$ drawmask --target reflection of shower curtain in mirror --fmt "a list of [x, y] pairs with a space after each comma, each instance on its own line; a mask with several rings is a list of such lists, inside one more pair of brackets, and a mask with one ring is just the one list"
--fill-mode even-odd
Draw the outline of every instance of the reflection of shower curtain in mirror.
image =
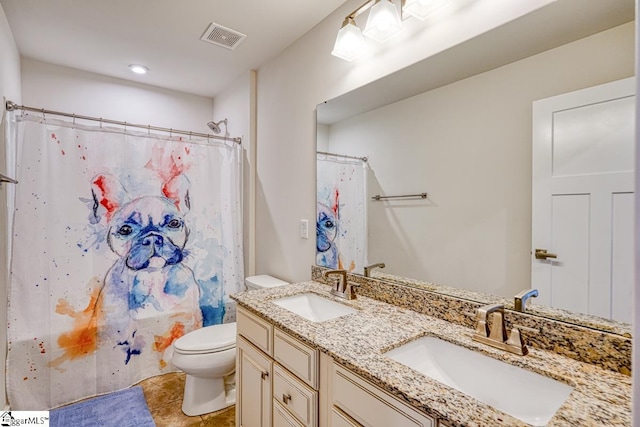
[[361, 160], [317, 154], [317, 183], [316, 264], [324, 267], [345, 269], [349, 271], [361, 273], [367, 261], [367, 238], [366, 179], [368, 168], [367, 163]]
[[240, 145], [233, 143], [217, 143], [194, 137], [190, 139], [109, 129], [105, 126], [83, 126], [27, 115], [14, 122], [16, 132], [9, 142], [17, 145], [17, 177], [9, 301], [7, 388], [12, 410], [44, 410], [87, 397], [122, 389], [153, 375], [176, 371], [171, 362], [173, 340], [194, 329], [234, 320], [233, 304], [228, 296], [243, 289], [243, 269], [240, 197]]

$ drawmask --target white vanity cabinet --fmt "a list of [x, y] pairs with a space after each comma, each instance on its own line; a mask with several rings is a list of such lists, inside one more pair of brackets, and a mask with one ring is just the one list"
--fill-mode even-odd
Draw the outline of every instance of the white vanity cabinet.
[[239, 306], [237, 316], [237, 368], [236, 381], [237, 387], [236, 426], [241, 427], [435, 427], [441, 425], [436, 420], [410, 406], [337, 363], [330, 357]]
[[237, 389], [236, 424], [240, 427], [318, 427], [318, 377], [319, 351], [294, 338], [262, 319], [239, 307], [237, 315], [237, 372], [236, 379]]

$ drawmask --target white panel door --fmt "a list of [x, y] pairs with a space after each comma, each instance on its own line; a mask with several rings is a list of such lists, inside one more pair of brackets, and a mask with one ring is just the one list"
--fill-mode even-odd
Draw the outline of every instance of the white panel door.
[[[532, 287], [539, 290], [539, 297], [533, 302], [569, 310], [627, 322], [631, 322], [633, 274], [634, 126], [635, 95], [634, 79], [630, 78], [533, 102], [532, 275]], [[545, 259], [535, 258], [536, 249], [543, 249], [553, 256]]]

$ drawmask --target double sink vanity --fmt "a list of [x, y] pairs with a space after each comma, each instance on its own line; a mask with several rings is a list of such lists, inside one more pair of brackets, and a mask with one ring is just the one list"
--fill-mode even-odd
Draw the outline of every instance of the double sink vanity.
[[[537, 330], [507, 322], [512, 329], [505, 329], [504, 311], [498, 306], [477, 306], [463, 313], [464, 322], [453, 322], [406, 308], [408, 296], [398, 294], [395, 304], [393, 286], [372, 279], [368, 285], [379, 286], [381, 299], [371, 295], [373, 287], [361, 286], [355, 299], [339, 298], [330, 280], [324, 278], [322, 269], [313, 268], [314, 281], [233, 295], [238, 304], [237, 426], [382, 426], [418, 426], [631, 426], [631, 377], [622, 373], [628, 368], [612, 369], [549, 349], [527, 345], [529, 335], [560, 334], [544, 325]], [[350, 282], [340, 290], [344, 293], [356, 282]], [[513, 352], [504, 347], [508, 343], [513, 346]], [[516, 354], [519, 347], [524, 355]]]

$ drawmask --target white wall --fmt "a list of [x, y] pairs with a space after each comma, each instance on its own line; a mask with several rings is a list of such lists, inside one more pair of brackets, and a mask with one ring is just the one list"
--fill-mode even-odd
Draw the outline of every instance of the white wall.
[[42, 62], [28, 58], [22, 58], [22, 101], [24, 105], [40, 108], [142, 124], [197, 132], [210, 133], [206, 123], [212, 119], [214, 101], [210, 98], [192, 95], [152, 86], [123, 80]]
[[604, 32], [496, 69], [348, 119], [330, 126], [330, 152], [368, 157], [371, 168], [369, 193], [387, 195], [429, 192], [429, 200], [416, 202], [369, 203], [369, 262], [385, 261], [385, 272], [471, 290], [509, 297], [530, 286], [531, 244], [532, 101], [628, 77], [634, 75], [634, 22]]
[[[7, 243], [8, 216], [7, 209], [7, 191], [10, 185], [0, 185], [0, 412], [6, 405], [5, 374], [5, 365], [7, 345], [7, 322], [6, 311], [8, 281], [7, 254], [9, 249]], [[0, 5], [0, 95], [4, 98], [19, 103], [21, 99], [20, 58], [14, 39], [2, 7]], [[4, 141], [0, 145], [0, 172], [5, 173], [5, 151], [6, 147]], [[0, 110], [4, 112], [4, 101]]]
[[293, 44], [276, 58], [258, 70], [258, 127], [256, 205], [256, 272], [271, 274], [289, 281], [309, 280], [311, 266], [315, 260], [315, 244], [313, 236], [307, 240], [298, 238], [298, 224], [300, 219], [308, 219], [312, 224], [315, 216], [315, 105], [407, 66], [514, 19], [552, 1], [546, 0], [515, 2], [510, 0], [468, 1], [459, 3], [459, 9], [450, 11], [451, 15], [429, 25], [414, 19], [407, 20], [404, 35], [385, 45], [379, 45], [362, 58], [352, 62], [346, 62], [330, 55], [337, 32], [345, 16], [360, 6], [361, 0], [353, 0], [348, 2]]

